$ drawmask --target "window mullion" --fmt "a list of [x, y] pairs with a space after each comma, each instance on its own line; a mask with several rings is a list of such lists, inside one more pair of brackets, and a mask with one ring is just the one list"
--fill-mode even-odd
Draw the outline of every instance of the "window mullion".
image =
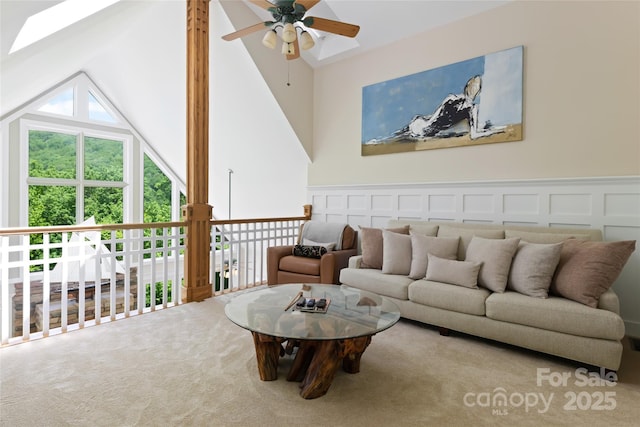
[[76, 179], [54, 178], [30, 177], [26, 180], [28, 185], [38, 185], [61, 186], [76, 186], [80, 183]]

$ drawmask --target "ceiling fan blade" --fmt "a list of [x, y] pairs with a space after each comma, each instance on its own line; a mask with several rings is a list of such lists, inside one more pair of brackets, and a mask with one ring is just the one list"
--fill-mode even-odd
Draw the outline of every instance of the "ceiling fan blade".
[[294, 53], [291, 55], [286, 55], [286, 59], [288, 60], [292, 60], [296, 59], [300, 57], [300, 49], [298, 41], [298, 38], [296, 38], [293, 43], [294, 45]]
[[295, 3], [303, 6], [305, 9], [307, 11], [317, 4], [321, 0], [296, 0]]
[[357, 25], [345, 23], [324, 18], [314, 17], [308, 17], [303, 20], [303, 24], [308, 27], [318, 30], [332, 33], [348, 37], [354, 37], [358, 34], [360, 27]]
[[268, 29], [273, 23], [270, 21], [266, 21], [254, 25], [223, 36], [222, 39], [229, 41], [245, 36], [264, 29]]
[[266, 10], [268, 10], [271, 8], [275, 8], [276, 6], [268, 1], [264, 0], [249, 0], [249, 2], [257, 6]]

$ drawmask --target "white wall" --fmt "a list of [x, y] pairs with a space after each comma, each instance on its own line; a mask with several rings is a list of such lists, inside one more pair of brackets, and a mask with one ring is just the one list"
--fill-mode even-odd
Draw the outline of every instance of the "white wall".
[[[308, 173], [308, 199], [313, 205], [314, 218], [367, 226], [384, 227], [389, 219], [445, 219], [459, 221], [601, 228], [606, 240], [640, 240], [640, 2], [569, 1], [549, 2], [519, 1], [315, 71], [313, 162]], [[361, 157], [362, 87], [445, 65], [520, 45], [524, 45], [524, 141]], [[628, 333], [640, 337], [640, 246], [631, 258], [614, 288], [620, 296], [622, 314]]]
[[[220, 40], [222, 35], [235, 31], [218, 2], [211, 2], [210, 25], [212, 32], [210, 43], [210, 179], [209, 188], [210, 200], [214, 207], [214, 216], [223, 219], [228, 217], [228, 195], [229, 169], [233, 170], [231, 177], [231, 214], [233, 218], [249, 218], [279, 216], [301, 216], [306, 198], [306, 176], [309, 159], [302, 145], [243, 44], [238, 40], [231, 42]], [[305, 105], [303, 99], [299, 108], [310, 108]], [[281, 57], [276, 57], [280, 62], [285, 60]]]
[[[516, 1], [484, 13], [318, 70], [315, 75], [314, 134], [313, 164], [309, 168], [309, 185], [426, 182], [457, 180], [509, 179], [638, 175], [640, 171], [640, 78], [640, 2], [580, 1], [541, 2], [531, 1]], [[524, 46], [524, 141], [361, 157], [361, 87], [520, 45]]]

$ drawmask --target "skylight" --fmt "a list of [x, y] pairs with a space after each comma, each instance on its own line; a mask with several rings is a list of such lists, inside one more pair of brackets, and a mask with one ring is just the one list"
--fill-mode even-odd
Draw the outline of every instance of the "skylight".
[[66, 0], [29, 17], [21, 29], [12, 46], [9, 53], [13, 53], [81, 20], [121, 0]]

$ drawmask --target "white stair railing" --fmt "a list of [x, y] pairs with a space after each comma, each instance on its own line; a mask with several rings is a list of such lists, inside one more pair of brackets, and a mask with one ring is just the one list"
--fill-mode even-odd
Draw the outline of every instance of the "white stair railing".
[[[180, 304], [184, 276], [185, 222], [166, 223], [49, 227], [0, 229], [0, 344], [5, 345], [32, 340], [170, 307]], [[266, 254], [268, 246], [295, 244], [300, 227], [307, 217], [211, 221], [210, 278], [214, 295], [266, 284], [267, 269]]]

